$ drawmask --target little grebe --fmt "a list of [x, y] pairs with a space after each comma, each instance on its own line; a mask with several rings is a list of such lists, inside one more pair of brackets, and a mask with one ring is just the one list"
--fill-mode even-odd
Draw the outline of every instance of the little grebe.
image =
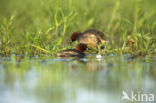
[[91, 29], [88, 30], [82, 33], [78, 32], [74, 32], [71, 37], [72, 42], [77, 40], [80, 44], [81, 43], [85, 44], [89, 47], [95, 49], [97, 49], [99, 44], [102, 44], [106, 42], [106, 40], [104, 40], [104, 34], [101, 32], [97, 30]]
[[56, 54], [57, 57], [76, 57], [83, 58], [85, 55], [84, 51], [87, 49], [87, 46], [84, 44], [81, 43], [77, 45], [76, 48], [77, 49], [69, 49], [61, 51]]

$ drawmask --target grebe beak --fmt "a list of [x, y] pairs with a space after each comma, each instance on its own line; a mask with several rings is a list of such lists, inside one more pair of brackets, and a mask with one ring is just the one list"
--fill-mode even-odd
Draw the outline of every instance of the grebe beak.
[[102, 40], [102, 44], [107, 44], [111, 42], [108, 40]]

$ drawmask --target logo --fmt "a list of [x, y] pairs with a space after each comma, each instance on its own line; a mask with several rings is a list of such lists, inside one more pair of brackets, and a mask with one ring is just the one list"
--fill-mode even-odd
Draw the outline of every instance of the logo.
[[132, 91], [129, 96], [125, 91], [122, 91], [122, 95], [121, 100], [134, 101], [154, 101], [155, 97], [154, 94], [148, 94], [139, 92], [135, 93]]

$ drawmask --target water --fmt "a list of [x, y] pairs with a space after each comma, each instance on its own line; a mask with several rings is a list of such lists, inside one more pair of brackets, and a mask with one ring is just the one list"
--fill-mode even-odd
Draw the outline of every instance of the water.
[[126, 92], [129, 97], [132, 91], [133, 92], [139, 95], [144, 94], [152, 94], [156, 96], [156, 67], [155, 69], [156, 62], [156, 58], [149, 58], [148, 60], [145, 58], [136, 59], [132, 59], [127, 56], [117, 56], [111, 55], [113, 56], [107, 56], [103, 57], [97, 56], [97, 58], [93, 56], [94, 57], [88, 57], [84, 59], [79, 60], [71, 59], [57, 59], [53, 58], [37, 59], [25, 59], [18, 62], [14, 62], [9, 58], [1, 58], [0, 61], [0, 103], [156, 103], [156, 97], [154, 102], [147, 101], [141, 102], [132, 101], [128, 102], [128, 100], [121, 100], [122, 96], [123, 96], [122, 91]]

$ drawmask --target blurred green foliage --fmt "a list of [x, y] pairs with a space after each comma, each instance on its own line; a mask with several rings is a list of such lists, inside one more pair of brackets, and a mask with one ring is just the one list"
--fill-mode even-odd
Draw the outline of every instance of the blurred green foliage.
[[106, 39], [112, 42], [108, 45], [104, 52], [105, 53], [115, 53], [119, 50], [119, 53], [129, 53], [129, 47], [127, 37], [129, 35], [131, 36], [136, 44], [136, 51], [133, 51], [134, 53], [139, 50], [140, 50], [149, 54], [154, 54], [156, 51], [156, 35], [156, 11], [155, 0], [128, 0], [130, 1], [122, 0], [75, 0], [1, 0], [0, 3], [0, 55], [6, 56], [10, 56], [11, 54], [26, 55], [32, 56], [36, 55], [49, 54], [49, 50], [53, 55], [57, 51], [68, 48], [73, 48], [76, 46], [69, 46], [70, 37], [71, 33], [75, 31], [80, 31], [82, 32], [87, 29], [92, 28], [97, 29], [101, 31], [106, 35]]

